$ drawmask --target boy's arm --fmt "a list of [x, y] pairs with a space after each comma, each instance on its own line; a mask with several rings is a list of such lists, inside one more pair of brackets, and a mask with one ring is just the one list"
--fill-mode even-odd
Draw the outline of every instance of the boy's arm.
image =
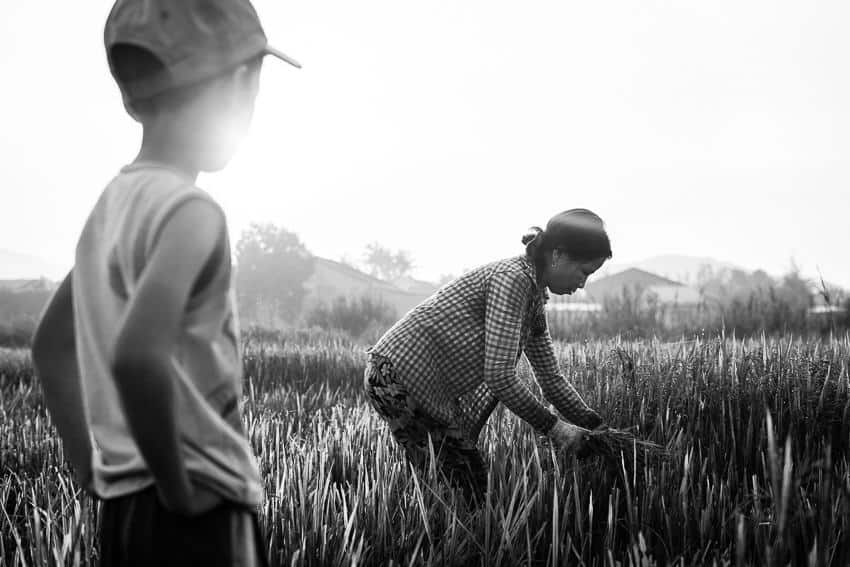
[[33, 338], [31, 351], [34, 369], [42, 384], [45, 400], [51, 419], [55, 425], [62, 440], [64, 449], [77, 475], [79, 483], [86, 488], [90, 487], [92, 447], [90, 435], [84, 411], [84, 405], [76, 354], [72, 286], [72, 272], [69, 272], [55, 292], [42, 315]]
[[119, 395], [130, 430], [156, 482], [161, 497], [165, 505], [175, 511], [189, 514], [200, 513], [216, 504], [213, 496], [194, 491], [186, 471], [175, 410], [175, 378], [172, 365], [172, 354], [191, 291], [204, 266], [216, 248], [221, 232], [225, 230], [224, 217], [213, 203], [193, 198], [181, 204], [171, 215], [162, 228], [135, 290], [118, 335], [112, 369]]

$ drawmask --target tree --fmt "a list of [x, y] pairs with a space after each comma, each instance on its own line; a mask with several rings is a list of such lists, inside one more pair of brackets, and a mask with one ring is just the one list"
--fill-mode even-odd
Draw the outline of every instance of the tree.
[[237, 268], [236, 287], [242, 314], [249, 319], [257, 320], [261, 314], [267, 314], [271, 323], [277, 318], [292, 322], [299, 315], [306, 292], [304, 284], [314, 270], [313, 258], [296, 234], [274, 225], [253, 223], [242, 234], [236, 246], [236, 256]]
[[413, 266], [413, 260], [407, 252], [399, 250], [394, 253], [389, 249], [376, 242], [367, 245], [364, 257], [364, 262], [371, 275], [389, 281], [395, 280], [409, 274]]
[[783, 277], [778, 287], [778, 291], [782, 299], [788, 304], [789, 308], [792, 312], [804, 315], [805, 311], [811, 306], [812, 300], [812, 295], [810, 283], [807, 279], [803, 277], [797, 264], [792, 261], [791, 268]]

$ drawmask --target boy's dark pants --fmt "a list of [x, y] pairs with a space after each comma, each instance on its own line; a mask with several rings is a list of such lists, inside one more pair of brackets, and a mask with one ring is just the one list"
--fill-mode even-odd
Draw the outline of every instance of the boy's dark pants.
[[150, 488], [122, 497], [102, 501], [100, 516], [100, 565], [105, 566], [267, 566], [266, 545], [258, 521], [256, 512], [241, 505], [225, 502], [200, 516], [188, 517], [171, 512], [160, 503], [155, 488]]

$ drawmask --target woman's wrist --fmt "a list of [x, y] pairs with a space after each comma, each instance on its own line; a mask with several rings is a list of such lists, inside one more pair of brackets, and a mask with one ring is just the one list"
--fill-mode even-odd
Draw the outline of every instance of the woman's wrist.
[[590, 409], [589, 412], [582, 425], [584, 427], [591, 430], [603, 425], [604, 421], [600, 415], [594, 410]]
[[558, 423], [559, 419], [556, 415], [550, 413], [551, 418], [549, 422], [541, 429], [542, 434], [548, 436], [552, 431], [556, 424]]

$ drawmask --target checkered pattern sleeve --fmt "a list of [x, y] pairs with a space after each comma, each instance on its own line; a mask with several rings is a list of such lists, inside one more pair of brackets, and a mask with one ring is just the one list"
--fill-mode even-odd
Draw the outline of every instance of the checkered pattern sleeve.
[[[566, 379], [560, 371], [559, 364], [555, 355], [552, 340], [547, 327], [543, 327], [543, 332], [531, 336], [525, 348], [525, 353], [532, 367], [536, 379], [546, 399], [553, 404], [566, 420], [582, 427], [591, 429], [601, 424], [602, 420], [600, 416], [584, 402], [580, 395]], [[544, 319], [545, 326], [545, 314], [540, 314]]]
[[487, 285], [485, 319], [484, 380], [491, 391], [507, 408], [541, 432], [546, 433], [557, 420], [557, 417], [544, 407], [518, 378], [516, 368], [523, 319], [532, 283], [525, 274], [511, 271], [498, 271], [493, 273]]

